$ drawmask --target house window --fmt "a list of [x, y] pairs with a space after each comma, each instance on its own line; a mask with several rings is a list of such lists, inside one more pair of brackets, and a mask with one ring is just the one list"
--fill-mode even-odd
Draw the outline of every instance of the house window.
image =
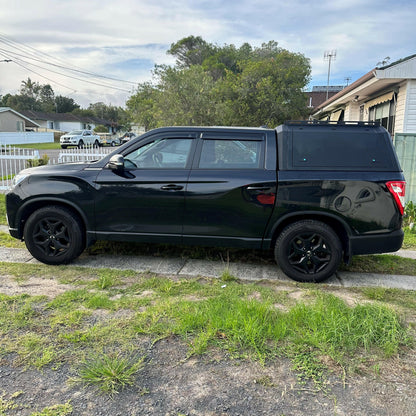
[[48, 128], [50, 129], [54, 129], [54, 122], [52, 121], [48, 121]]
[[396, 107], [396, 103], [394, 98], [390, 101], [381, 103], [369, 108], [369, 121], [374, 121], [379, 122], [393, 137], [394, 131], [394, 127]]
[[23, 132], [24, 130], [24, 122], [22, 121], [17, 121], [16, 124], [16, 131], [19, 132]]
[[359, 109], [359, 121], [364, 121], [364, 114], [365, 106], [363, 105], [361, 105]]

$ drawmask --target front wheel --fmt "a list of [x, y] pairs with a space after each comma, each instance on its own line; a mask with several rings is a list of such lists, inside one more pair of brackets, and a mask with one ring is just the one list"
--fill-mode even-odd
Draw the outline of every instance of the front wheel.
[[337, 235], [331, 227], [319, 221], [313, 220], [303, 220], [294, 223], [286, 227], [279, 236], [276, 242], [275, 251], [275, 258], [284, 273], [291, 278], [300, 282], [321, 282], [333, 275], [339, 266], [342, 258], [342, 245]]
[[67, 263], [79, 256], [85, 247], [83, 232], [83, 228], [80, 221], [76, 215], [66, 208], [55, 206], [48, 206], [37, 210], [30, 216], [26, 223], [24, 230], [24, 237], [26, 245], [30, 253], [38, 260], [44, 263], [54, 265]]
[[84, 144], [83, 140], [79, 140], [77, 147], [81, 149], [82, 148], [84, 148]]

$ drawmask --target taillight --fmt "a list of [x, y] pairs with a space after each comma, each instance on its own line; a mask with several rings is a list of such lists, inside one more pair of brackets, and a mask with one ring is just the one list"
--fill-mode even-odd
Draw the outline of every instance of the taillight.
[[393, 197], [398, 207], [401, 214], [402, 215], [404, 214], [405, 196], [405, 192], [406, 182], [404, 181], [390, 181], [392, 182], [387, 182], [386, 185]]

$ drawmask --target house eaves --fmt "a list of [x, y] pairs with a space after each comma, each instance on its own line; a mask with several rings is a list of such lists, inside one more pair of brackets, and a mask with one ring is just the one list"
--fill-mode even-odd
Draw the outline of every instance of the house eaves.
[[383, 67], [373, 69], [353, 83], [317, 107], [312, 115], [317, 116], [328, 113], [343, 107], [349, 102], [353, 101], [361, 103], [371, 99], [381, 92], [390, 90], [393, 91], [397, 88], [397, 84], [406, 79], [416, 79], [416, 54], [410, 56]]
[[324, 109], [327, 110], [327, 107], [331, 106], [331, 108], [336, 108], [337, 106], [349, 101], [349, 99], [359, 87], [366, 83], [371, 83], [374, 77], [375, 77], [374, 70], [372, 70], [333, 96], [327, 100], [317, 107], [313, 115], [323, 112]]

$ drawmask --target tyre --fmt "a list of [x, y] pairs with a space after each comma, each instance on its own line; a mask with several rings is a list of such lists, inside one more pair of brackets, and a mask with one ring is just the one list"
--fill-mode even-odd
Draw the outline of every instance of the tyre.
[[84, 147], [84, 143], [83, 140], [81, 140], [78, 142], [78, 146], [76, 147], [80, 148], [83, 148]]
[[111, 147], [115, 147], [116, 143], [113, 141], [111, 141], [110, 145]]
[[79, 219], [76, 215], [66, 208], [55, 206], [49, 206], [38, 209], [27, 220], [24, 230], [24, 238], [26, 246], [30, 253], [38, 260], [44, 263], [54, 265], [68, 263], [80, 255], [85, 247], [83, 228]]
[[99, 148], [100, 146], [100, 144], [98, 140], [95, 140], [94, 144], [93, 142], [93, 147], [95, 148]]
[[65, 145], [61, 145], [62, 150], [63, 149], [66, 149], [68, 147]]
[[339, 266], [342, 258], [342, 246], [339, 238], [332, 228], [324, 223], [314, 220], [303, 220], [294, 223], [286, 227], [279, 236], [276, 242], [275, 251], [275, 257], [276, 261], [286, 275], [295, 280], [301, 282], [321, 282], [333, 275]]

